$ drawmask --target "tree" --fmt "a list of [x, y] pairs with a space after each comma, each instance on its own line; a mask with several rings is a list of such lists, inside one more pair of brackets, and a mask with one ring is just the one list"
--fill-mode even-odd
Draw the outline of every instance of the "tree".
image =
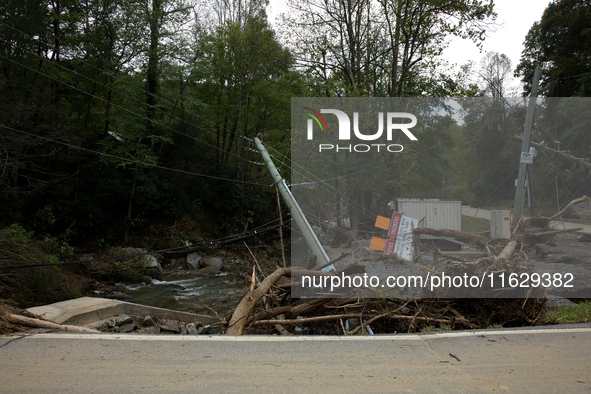
[[[203, 101], [211, 106], [210, 114], [214, 124], [219, 162], [228, 163], [231, 156], [243, 157], [243, 137], [252, 138], [258, 134], [267, 132], [273, 117], [288, 100], [282, 93], [290, 92], [284, 89], [292, 76], [289, 70], [292, 61], [289, 52], [276, 41], [274, 32], [268, 27], [266, 20], [252, 15], [244, 26], [232, 21], [217, 29], [214, 34], [208, 36], [204, 58], [200, 59], [195, 72], [208, 75], [208, 81], [202, 84], [204, 96]], [[285, 120], [287, 116], [284, 112], [281, 119]], [[274, 99], [281, 97], [280, 102]]]
[[492, 3], [473, 0], [380, 0], [377, 4], [367, 0], [308, 0], [289, 2], [294, 14], [286, 21], [291, 47], [295, 54], [298, 65], [316, 77], [325, 87], [326, 95], [349, 96], [389, 96], [393, 97], [426, 95], [438, 89], [430, 85], [434, 83], [444, 86], [446, 78], [430, 78], [439, 65], [438, 58], [445, 46], [445, 39], [451, 34], [478, 42], [482, 40], [487, 26], [495, 16]]
[[531, 84], [536, 66], [540, 65], [542, 69], [539, 91], [540, 95], [557, 97], [580, 96], [591, 97], [591, 28], [591, 0], [554, 0], [546, 9], [540, 21], [535, 23], [530, 29], [525, 40], [520, 62], [515, 71], [515, 76], [522, 78], [524, 94], [528, 94], [531, 89]]
[[487, 96], [491, 96], [497, 98], [503, 98], [507, 96], [508, 85], [508, 81], [507, 79], [511, 70], [511, 61], [506, 55], [495, 52], [487, 52], [481, 62], [481, 68], [478, 74], [479, 78], [483, 83], [481, 89]]
[[380, 0], [387, 23], [388, 32], [391, 70], [389, 74], [389, 85], [388, 92], [390, 96], [407, 96], [418, 90], [412, 86], [412, 78], [409, 78], [421, 63], [437, 57], [442, 53], [448, 35], [454, 35], [480, 44], [484, 37], [487, 27], [496, 16], [493, 10], [493, 2], [485, 2], [474, 0], [457, 1], [453, 0]]

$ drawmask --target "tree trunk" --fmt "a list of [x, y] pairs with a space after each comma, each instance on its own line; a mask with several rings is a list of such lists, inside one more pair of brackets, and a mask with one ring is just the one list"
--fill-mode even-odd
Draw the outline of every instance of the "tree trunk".
[[53, 322], [12, 314], [8, 314], [6, 317], [9, 322], [13, 324], [17, 324], [27, 326], [29, 327], [44, 328], [72, 332], [95, 333], [100, 333], [100, 331], [83, 327], [68, 325], [61, 325]]
[[480, 246], [485, 246], [487, 242], [487, 238], [479, 235], [467, 233], [461, 231], [448, 229], [444, 229], [438, 230], [427, 228], [412, 228], [413, 233], [420, 234], [449, 237], [473, 244], [476, 244]]
[[279, 268], [266, 278], [263, 281], [257, 288], [252, 291], [248, 291], [239, 304], [231, 317], [226, 334], [231, 335], [241, 335], [250, 313], [256, 304], [269, 290], [274, 283], [283, 276], [291, 273], [291, 268]]
[[126, 217], [124, 223], [124, 245], [128, 245], [129, 240], [129, 236], [131, 224], [133, 201], [135, 193], [137, 179], [138, 167], [136, 163], [130, 196], [128, 203], [128, 209]]
[[159, 59], [158, 52], [159, 42], [160, 20], [162, 12], [161, 7], [161, 0], [152, 0], [152, 9], [149, 17], [150, 35], [150, 44], [148, 54], [148, 63], [146, 81], [146, 111], [147, 123], [146, 128], [148, 136], [149, 135], [153, 134], [153, 125], [156, 109], [156, 95], [158, 91], [158, 85], [159, 71], [158, 67]]

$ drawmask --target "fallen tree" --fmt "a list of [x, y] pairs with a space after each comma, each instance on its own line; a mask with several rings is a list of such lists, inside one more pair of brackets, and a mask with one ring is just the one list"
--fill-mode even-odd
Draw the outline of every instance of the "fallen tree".
[[9, 314], [5, 317], [8, 322], [15, 324], [31, 327], [37, 328], [41, 328], [64, 331], [70, 332], [87, 333], [100, 333], [100, 331], [83, 327], [70, 325], [63, 325], [55, 323], [50, 321], [37, 319], [15, 314]]
[[22, 310], [8, 304], [2, 300], [0, 300], [0, 334], [6, 334], [18, 331], [23, 331], [24, 327], [43, 328], [52, 330], [56, 330], [72, 332], [91, 333], [99, 333], [99, 331], [89, 328], [70, 325], [63, 325], [44, 319], [25, 310]]

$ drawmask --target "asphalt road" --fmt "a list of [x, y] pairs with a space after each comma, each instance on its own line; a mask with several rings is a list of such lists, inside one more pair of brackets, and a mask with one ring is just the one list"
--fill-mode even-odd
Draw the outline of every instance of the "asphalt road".
[[0, 393], [66, 393], [206, 392], [247, 393], [332, 392], [345, 393], [406, 392], [429, 393], [509, 392], [514, 393], [574, 393], [591, 392], [591, 325], [577, 325], [552, 329], [467, 331], [432, 334], [359, 337], [292, 337], [164, 336], [50, 333], [19, 337], [0, 337]]
[[[491, 221], [491, 212], [488, 210], [478, 209], [467, 206], [462, 206], [462, 215], [465, 216], [474, 217], [477, 219], [487, 220]], [[591, 234], [591, 225], [580, 224], [565, 222], [555, 221], [553, 226], [557, 229], [564, 229], [577, 228], [581, 227], [584, 229], [577, 232], [581, 233], [587, 233]]]

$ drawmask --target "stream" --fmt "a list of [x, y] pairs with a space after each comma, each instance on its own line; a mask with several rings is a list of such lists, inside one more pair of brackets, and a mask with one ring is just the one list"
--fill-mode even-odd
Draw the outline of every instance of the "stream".
[[234, 282], [224, 273], [215, 275], [196, 275], [169, 277], [165, 281], [153, 280], [150, 285], [142, 284], [138, 285], [118, 284], [125, 288], [124, 293], [133, 298], [129, 301], [138, 304], [194, 313], [214, 315], [203, 306], [204, 304], [215, 310], [222, 317], [237, 305], [247, 290], [244, 283]]

